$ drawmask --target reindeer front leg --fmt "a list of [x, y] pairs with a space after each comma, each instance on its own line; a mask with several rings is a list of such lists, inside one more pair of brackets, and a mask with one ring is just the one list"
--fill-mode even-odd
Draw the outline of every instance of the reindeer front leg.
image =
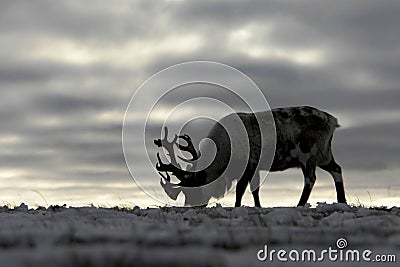
[[236, 186], [236, 198], [235, 207], [240, 207], [241, 205], [241, 201], [248, 184], [250, 184], [250, 188], [252, 192], [254, 200], [255, 206], [257, 207], [261, 207], [261, 205], [259, 199], [259, 188], [260, 184], [259, 179], [260, 181], [259, 171], [257, 168], [257, 162], [249, 162], [247, 165], [245, 170], [242, 176], [239, 180]]

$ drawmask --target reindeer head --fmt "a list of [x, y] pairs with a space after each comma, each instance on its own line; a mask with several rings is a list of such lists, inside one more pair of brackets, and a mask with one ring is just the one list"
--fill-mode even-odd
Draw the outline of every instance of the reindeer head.
[[[196, 151], [196, 150], [191, 139], [188, 135], [175, 135], [172, 141], [168, 141], [168, 128], [165, 126], [165, 134], [163, 139], [158, 139], [154, 140], [154, 144], [165, 149], [170, 159], [170, 163], [166, 164], [162, 162], [159, 152], [157, 155], [158, 163], [155, 165], [161, 177], [160, 183], [164, 190], [171, 198], [176, 200], [177, 197], [180, 192], [179, 187], [194, 187], [202, 185], [199, 179], [199, 172], [195, 172], [193, 171], [195, 163], [200, 157], [200, 153]], [[185, 158], [175, 155], [174, 146], [178, 147], [181, 151], [185, 151], [191, 153], [191, 158]], [[185, 170], [181, 168], [180, 164], [177, 162], [177, 158], [185, 162], [190, 163], [189, 167]], [[181, 182], [177, 184], [171, 183], [170, 174], [174, 175]], [[181, 144], [178, 140], [185, 140], [186, 145]]]

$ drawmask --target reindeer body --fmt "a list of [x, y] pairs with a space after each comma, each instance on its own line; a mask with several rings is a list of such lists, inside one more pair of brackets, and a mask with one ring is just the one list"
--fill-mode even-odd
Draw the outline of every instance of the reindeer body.
[[[215, 144], [217, 151], [213, 162], [203, 170], [195, 172], [181, 171], [168, 169], [167, 165], [160, 163], [157, 168], [160, 171], [171, 171], [181, 182], [179, 186], [193, 187], [213, 183], [217, 189], [212, 189], [209, 198], [223, 196], [222, 192], [231, 186], [233, 179], [239, 179], [236, 186], [236, 199], [235, 206], [240, 206], [242, 197], [247, 186], [249, 183], [256, 206], [260, 207], [259, 194], [259, 170], [268, 170], [272, 172], [285, 170], [289, 168], [301, 168], [304, 176], [304, 187], [298, 206], [306, 204], [316, 179], [315, 171], [317, 166], [329, 172], [334, 179], [337, 193], [338, 202], [346, 203], [341, 168], [335, 161], [332, 153], [331, 142], [335, 128], [339, 126], [336, 118], [325, 112], [312, 107], [302, 106], [300, 107], [290, 107], [273, 109], [269, 111], [254, 113], [243, 113], [231, 114], [223, 118], [213, 127], [208, 136]], [[166, 192], [173, 198], [179, 190], [167, 181], [161, 184]], [[276, 133], [275, 139], [261, 134], [271, 130], [271, 111], [274, 120]], [[243, 125], [249, 140], [243, 140], [243, 136], [237, 128], [240, 121]], [[275, 148], [274, 159], [269, 161], [264, 156], [270, 154], [273, 144]], [[235, 177], [236, 167], [244, 169], [240, 177]], [[243, 153], [231, 153], [232, 149]], [[217, 182], [215, 178], [222, 176]], [[228, 169], [229, 164], [234, 167]]]

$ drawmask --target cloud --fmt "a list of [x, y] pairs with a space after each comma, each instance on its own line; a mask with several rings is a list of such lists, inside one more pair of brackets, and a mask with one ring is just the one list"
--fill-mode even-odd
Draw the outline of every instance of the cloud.
[[[38, 183], [37, 189], [56, 201], [64, 189], [71, 193], [71, 198], [86, 203], [104, 193], [108, 197], [107, 201], [118, 202], [114, 195], [129, 195], [126, 190], [114, 188], [116, 194], [106, 194], [102, 183], [131, 181], [122, 155], [121, 134], [123, 115], [134, 90], [151, 75], [173, 64], [193, 60], [208, 60], [221, 62], [235, 67], [252, 78], [268, 98], [271, 107], [298, 105], [312, 105], [336, 115], [342, 125], [335, 134], [334, 148], [339, 162], [357, 178], [366, 177], [365, 183], [379, 186], [379, 182], [366, 173], [374, 171], [389, 171], [397, 164], [400, 150], [396, 140], [399, 134], [400, 95], [400, 37], [397, 32], [400, 1], [383, 0], [319, 1], [303, 0], [294, 2], [283, 0], [258, 2], [236, 1], [121, 1], [114, 3], [97, 0], [90, 3], [65, 1], [17, 1], [0, 3], [0, 123], [0, 175], [1, 179], [13, 179], [14, 190], [7, 188], [7, 199], [13, 199], [25, 186], [30, 188], [29, 179]], [[188, 96], [171, 94], [162, 104], [167, 106], [173, 105]], [[224, 98], [222, 93], [206, 87], [200, 87], [203, 93], [216, 98]], [[94, 188], [90, 196], [81, 196], [91, 182]], [[145, 172], [138, 167], [138, 173]]]

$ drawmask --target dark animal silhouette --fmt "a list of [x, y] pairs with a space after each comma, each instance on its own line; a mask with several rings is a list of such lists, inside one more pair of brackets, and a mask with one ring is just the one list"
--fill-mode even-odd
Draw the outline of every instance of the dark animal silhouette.
[[[213, 182], [216, 178], [221, 176], [232, 158], [230, 149], [232, 142], [236, 142], [235, 136], [229, 136], [224, 126], [229, 125], [234, 128], [239, 118], [243, 124], [249, 138], [249, 147], [248, 158], [243, 175], [229, 179], [222, 179], [223, 189], [230, 188], [233, 178], [239, 178], [236, 187], [236, 207], [241, 206], [241, 199], [248, 184], [250, 184], [255, 206], [261, 207], [259, 196], [259, 186], [256, 182], [252, 187], [252, 180], [257, 180], [260, 170], [268, 169], [272, 172], [281, 171], [291, 168], [301, 168], [304, 176], [304, 188], [297, 206], [304, 206], [308, 200], [316, 179], [316, 166], [330, 173], [334, 179], [337, 195], [337, 202], [346, 203], [341, 167], [335, 161], [332, 153], [331, 144], [334, 131], [339, 125], [336, 118], [325, 112], [308, 106], [277, 108], [270, 111], [255, 113], [236, 113], [228, 115], [215, 124], [207, 137], [215, 143], [217, 151], [214, 161], [205, 169], [198, 171], [185, 170], [177, 163], [173, 149], [174, 145], [179, 149], [191, 153], [192, 159], [179, 158], [187, 162], [193, 162], [201, 157], [195, 148], [190, 137], [186, 135], [176, 136], [170, 143], [167, 139], [169, 129], [165, 129], [165, 137], [154, 141], [157, 146], [165, 148], [168, 152], [172, 163], [164, 164], [157, 153], [158, 163], [156, 167], [162, 177], [161, 185], [166, 193], [175, 200], [184, 187], [197, 187]], [[276, 150], [271, 164], [263, 164], [264, 160], [260, 156], [266, 142], [262, 146], [260, 129], [267, 126], [263, 118], [268, 116], [268, 112], [273, 116], [276, 132]], [[202, 203], [206, 205], [211, 197], [219, 197], [224, 194], [218, 192], [211, 192]], [[177, 184], [170, 183], [169, 172], [181, 182]], [[183, 140], [187, 142], [186, 147], [178, 141]], [[192, 204], [191, 200], [187, 199], [186, 204]], [[191, 198], [189, 194], [185, 194], [186, 198]], [[230, 176], [234, 175], [231, 171]]]

